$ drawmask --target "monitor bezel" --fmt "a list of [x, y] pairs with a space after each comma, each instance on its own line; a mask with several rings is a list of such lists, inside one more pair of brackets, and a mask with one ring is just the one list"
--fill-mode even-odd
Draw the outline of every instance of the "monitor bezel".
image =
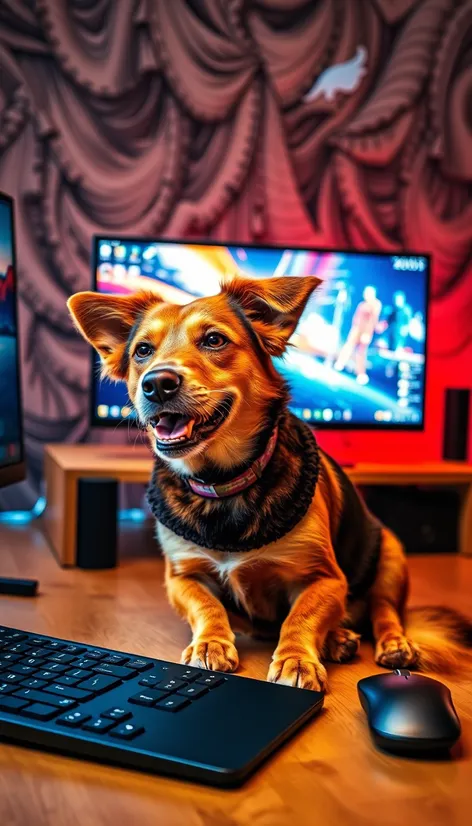
[[22, 401], [21, 372], [21, 363], [18, 302], [18, 279], [16, 249], [15, 214], [15, 202], [12, 196], [0, 191], [0, 201], [4, 201], [10, 206], [12, 237], [12, 265], [15, 284], [14, 285], [14, 315], [17, 345], [16, 350], [16, 357], [17, 395], [19, 407], [19, 423], [20, 457], [18, 461], [10, 464], [0, 465], [0, 488], [23, 481], [26, 477], [26, 470], [24, 436], [23, 406]]
[[[402, 250], [381, 251], [370, 249], [358, 250], [302, 245], [229, 241], [215, 241], [207, 239], [158, 238], [146, 236], [121, 235], [120, 233], [93, 235], [91, 267], [92, 265], [92, 289], [97, 291], [97, 275], [99, 243], [116, 239], [129, 244], [158, 243], [220, 247], [240, 246], [247, 248], [304, 251], [324, 253], [333, 253], [359, 255], [374, 255], [389, 258], [395, 255], [426, 258], [428, 264], [426, 275], [426, 291], [425, 324], [423, 395], [421, 409], [422, 416], [420, 423], [356, 423], [340, 421], [336, 422], [310, 421], [305, 422], [314, 430], [364, 431], [381, 432], [388, 431], [421, 432], [425, 430], [427, 381], [431, 271], [431, 254], [422, 251]], [[91, 427], [115, 428], [123, 421], [127, 421], [130, 426], [137, 427], [135, 419], [103, 419], [96, 414], [97, 400], [96, 396], [97, 382], [94, 371], [96, 360], [95, 351], [91, 347], [91, 368], [92, 384], [90, 396], [90, 419]]]

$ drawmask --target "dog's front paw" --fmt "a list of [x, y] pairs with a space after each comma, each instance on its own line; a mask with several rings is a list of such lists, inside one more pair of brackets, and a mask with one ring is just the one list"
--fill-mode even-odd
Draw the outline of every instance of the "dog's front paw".
[[211, 639], [207, 640], [197, 639], [182, 652], [181, 662], [194, 667], [226, 672], [233, 671], [238, 667], [239, 661], [237, 650], [231, 642], [224, 640]]
[[360, 635], [346, 628], [340, 627], [336, 631], [328, 633], [323, 650], [323, 657], [331, 662], [340, 663], [345, 663], [350, 661], [356, 657], [360, 644]]
[[271, 682], [278, 683], [290, 686], [309, 689], [319, 691], [325, 691], [327, 686], [327, 672], [323, 665], [318, 661], [296, 657], [291, 657], [279, 658], [275, 657], [270, 666], [267, 679]]
[[395, 635], [378, 641], [375, 652], [375, 660], [377, 664], [386, 668], [390, 668], [394, 669], [403, 667], [406, 668], [416, 666], [419, 658], [419, 649], [412, 641], [401, 635]]

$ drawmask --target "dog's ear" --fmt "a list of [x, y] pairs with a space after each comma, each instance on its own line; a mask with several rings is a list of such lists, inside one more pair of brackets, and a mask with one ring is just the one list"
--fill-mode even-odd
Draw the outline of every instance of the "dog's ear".
[[159, 304], [163, 300], [153, 292], [142, 291], [126, 296], [108, 295], [88, 291], [77, 293], [69, 298], [67, 305], [77, 328], [82, 335], [96, 350], [101, 357], [103, 374], [117, 380], [126, 378], [128, 366], [127, 343], [131, 330], [142, 314], [154, 304]]
[[279, 356], [283, 353], [311, 294], [322, 280], [314, 276], [292, 277], [254, 279], [243, 277], [232, 277], [222, 284], [222, 291], [242, 308], [258, 334], [264, 347], [270, 355]]

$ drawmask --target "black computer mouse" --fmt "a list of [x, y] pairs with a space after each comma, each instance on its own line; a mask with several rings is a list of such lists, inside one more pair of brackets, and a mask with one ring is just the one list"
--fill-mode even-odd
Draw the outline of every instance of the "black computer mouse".
[[405, 669], [398, 669], [392, 673], [376, 675], [360, 680], [357, 687], [361, 705], [366, 713], [373, 738], [376, 744], [385, 750], [406, 755], [417, 753], [435, 752], [451, 748], [458, 739], [461, 732], [460, 722], [454, 707], [449, 689], [439, 681], [419, 674], [413, 674]]

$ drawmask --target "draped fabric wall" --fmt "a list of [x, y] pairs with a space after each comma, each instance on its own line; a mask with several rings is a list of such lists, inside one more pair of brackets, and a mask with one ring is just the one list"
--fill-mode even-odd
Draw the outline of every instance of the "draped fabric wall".
[[434, 413], [423, 436], [353, 436], [356, 449], [365, 459], [382, 450], [384, 456], [438, 455], [441, 395], [445, 383], [471, 384], [472, 238], [472, 1], [468, 0], [0, 0], [0, 188], [16, 196], [27, 445], [31, 472], [31, 498], [40, 480], [42, 447], [46, 441], [83, 439], [87, 432], [89, 365], [86, 349], [73, 330], [64, 305], [70, 292], [90, 286], [90, 240], [93, 232], [212, 237], [223, 240], [264, 240], [339, 247], [430, 250], [434, 257], [429, 401]]

